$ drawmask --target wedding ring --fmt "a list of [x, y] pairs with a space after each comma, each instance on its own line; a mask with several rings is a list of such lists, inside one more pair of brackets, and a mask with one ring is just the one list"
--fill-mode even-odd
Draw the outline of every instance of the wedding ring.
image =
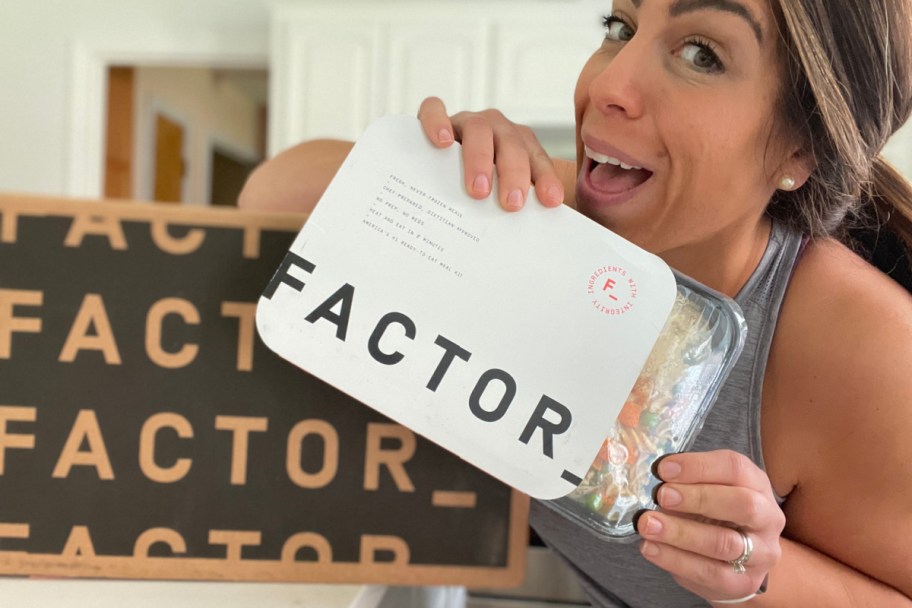
[[746, 565], [751, 556], [753, 548], [752, 540], [750, 538], [746, 533], [740, 530], [737, 530], [743, 541], [743, 550], [741, 555], [736, 559], [728, 562], [732, 564], [735, 573], [742, 574], [746, 572]]

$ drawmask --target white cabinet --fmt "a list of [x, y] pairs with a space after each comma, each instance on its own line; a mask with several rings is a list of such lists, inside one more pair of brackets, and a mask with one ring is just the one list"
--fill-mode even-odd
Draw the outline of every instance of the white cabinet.
[[573, 95], [577, 78], [584, 64], [601, 42], [597, 21], [582, 19], [579, 13], [569, 15], [557, 15], [551, 20], [526, 17], [525, 22], [512, 19], [496, 25], [496, 54], [497, 76], [493, 79], [492, 104], [514, 119], [524, 123], [545, 126], [573, 125]]
[[588, 0], [541, 0], [534, 2], [517, 0], [467, 1], [457, 3], [408, 0], [397, 2], [341, 2], [334, 0], [273, 4], [271, 29], [270, 152], [275, 153], [305, 139], [324, 137], [355, 139], [374, 118], [391, 113], [415, 114], [422, 99], [433, 94], [442, 98], [451, 110], [497, 108], [516, 121], [572, 134], [573, 118], [572, 94], [580, 67], [600, 43], [599, 3]]
[[378, 94], [379, 49], [382, 43], [382, 29], [379, 24], [366, 20], [353, 20], [343, 24], [333, 12], [321, 11], [313, 14], [305, 13], [293, 18], [279, 18], [273, 25], [270, 67], [269, 149], [274, 153], [302, 140], [323, 137], [354, 138], [381, 109]]
[[389, 51], [388, 60], [379, 69], [388, 85], [384, 112], [415, 114], [422, 99], [430, 95], [438, 96], [455, 109], [477, 108], [485, 104], [485, 83], [488, 77], [489, 37], [489, 24], [484, 19], [449, 16], [445, 19], [427, 17], [398, 20], [388, 25]]

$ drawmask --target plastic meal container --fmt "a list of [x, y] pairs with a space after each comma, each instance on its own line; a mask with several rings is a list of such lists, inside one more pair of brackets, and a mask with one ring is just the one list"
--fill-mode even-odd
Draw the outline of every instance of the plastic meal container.
[[675, 273], [677, 292], [672, 310], [666, 323], [610, 433], [580, 485], [567, 496], [542, 503], [589, 528], [598, 535], [610, 540], [629, 541], [637, 539], [633, 518], [641, 509], [656, 508], [652, 493], [659, 483], [652, 473], [652, 465], [663, 455], [687, 450], [692, 444], [744, 345], [746, 326], [740, 307], [732, 300], [679, 273]]

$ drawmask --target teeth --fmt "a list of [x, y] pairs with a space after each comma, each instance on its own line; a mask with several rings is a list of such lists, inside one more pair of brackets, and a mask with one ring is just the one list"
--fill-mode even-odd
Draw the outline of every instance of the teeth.
[[615, 166], [619, 166], [623, 169], [627, 170], [634, 169], [642, 169], [642, 167], [632, 165], [628, 165], [622, 162], [618, 159], [604, 154], [599, 153], [591, 149], [587, 146], [584, 146], [585, 152], [587, 157], [601, 164], [610, 164]]

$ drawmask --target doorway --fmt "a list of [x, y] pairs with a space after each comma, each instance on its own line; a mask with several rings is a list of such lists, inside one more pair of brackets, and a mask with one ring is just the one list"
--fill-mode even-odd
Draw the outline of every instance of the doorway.
[[144, 200], [195, 205], [236, 205], [237, 197], [250, 171], [265, 158], [268, 97], [268, 73], [266, 69], [138, 66], [110, 66], [108, 73], [104, 194], [106, 198]]

